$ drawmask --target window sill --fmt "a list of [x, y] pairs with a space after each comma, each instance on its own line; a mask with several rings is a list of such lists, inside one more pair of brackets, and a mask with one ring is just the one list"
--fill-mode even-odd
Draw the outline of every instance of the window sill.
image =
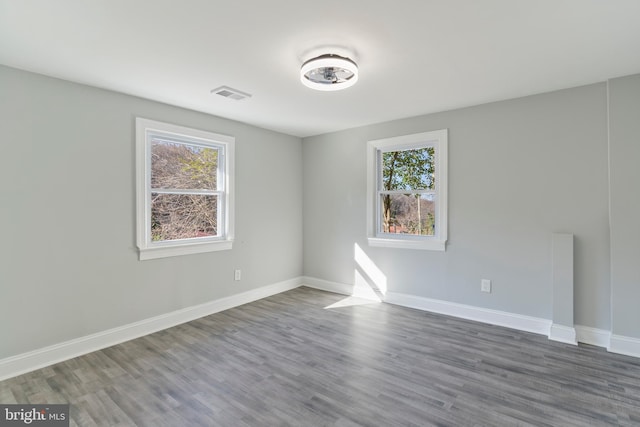
[[226, 250], [231, 250], [233, 242], [232, 239], [212, 242], [194, 243], [178, 245], [139, 248], [139, 260], [146, 260], [169, 257], [193, 254]]
[[373, 237], [369, 237], [368, 242], [369, 246], [376, 247], [381, 247], [405, 249], [427, 250], [438, 251], [446, 251], [446, 240], [436, 240], [432, 239], [426, 240], [420, 240], [398, 239]]

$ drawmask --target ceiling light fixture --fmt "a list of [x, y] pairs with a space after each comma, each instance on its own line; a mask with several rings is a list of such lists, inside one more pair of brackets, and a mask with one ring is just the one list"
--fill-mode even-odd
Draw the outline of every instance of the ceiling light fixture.
[[323, 91], [335, 91], [347, 88], [352, 86], [358, 81], [358, 68], [355, 62], [348, 58], [332, 54], [325, 54], [309, 60], [304, 63], [301, 68], [300, 75], [301, 82], [306, 86], [312, 89]]

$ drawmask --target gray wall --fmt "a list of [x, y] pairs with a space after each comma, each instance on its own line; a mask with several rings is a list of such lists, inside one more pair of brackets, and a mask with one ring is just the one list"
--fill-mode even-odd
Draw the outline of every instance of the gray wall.
[[618, 335], [640, 338], [640, 160], [640, 74], [622, 78], [614, 79], [609, 82], [610, 98], [610, 128], [611, 234], [612, 333]]
[[[350, 284], [354, 282], [354, 244], [359, 245], [386, 276], [391, 291], [550, 319], [552, 315], [552, 290], [551, 239], [553, 231], [575, 234], [575, 324], [610, 329], [610, 274], [608, 212], [607, 109], [606, 85], [602, 83], [545, 94], [385, 123], [303, 139], [304, 191], [304, 275], [331, 281]], [[366, 140], [449, 128], [449, 239], [446, 252], [438, 252], [367, 247], [365, 226]], [[492, 294], [480, 293], [480, 282], [483, 278], [492, 280]]]
[[[138, 98], [0, 67], [0, 127], [2, 131], [0, 168], [0, 359], [273, 283], [304, 275], [342, 283], [354, 283], [354, 245], [359, 245], [388, 278], [388, 290], [550, 319], [552, 315], [552, 275], [551, 238], [553, 231], [575, 234], [575, 323], [638, 338], [640, 287], [640, 195], [638, 191], [640, 147], [640, 75], [611, 80], [608, 106], [605, 83], [364, 127], [302, 140], [231, 121]], [[139, 116], [236, 136], [236, 239], [234, 250], [139, 262], [135, 240], [134, 117]], [[446, 253], [367, 247], [365, 226], [366, 144], [368, 140], [432, 130], [449, 128], [449, 241]], [[479, 291], [481, 278], [493, 280], [493, 293], [485, 294]], [[233, 282], [233, 268], [243, 269], [243, 281]], [[611, 149], [609, 184], [608, 135]]]
[[[244, 291], [298, 277], [302, 274], [302, 172], [300, 139], [227, 120], [133, 97], [49, 78], [0, 66], [0, 359]], [[138, 262], [135, 237], [134, 127], [136, 115], [148, 118], [235, 136], [236, 140], [236, 238], [234, 250]], [[233, 268], [243, 268], [242, 282], [233, 282]]]

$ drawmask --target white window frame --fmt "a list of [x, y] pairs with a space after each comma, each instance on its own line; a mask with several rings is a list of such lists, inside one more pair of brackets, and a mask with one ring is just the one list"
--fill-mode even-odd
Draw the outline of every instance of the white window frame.
[[[234, 163], [235, 141], [234, 137], [156, 121], [142, 118], [136, 118], [136, 166], [137, 188], [136, 194], [137, 216], [137, 244], [140, 260], [145, 260], [175, 256], [232, 249], [234, 234]], [[218, 213], [219, 223], [222, 225], [218, 236], [193, 238], [173, 241], [152, 242], [151, 235], [151, 143], [153, 136], [163, 136], [192, 145], [197, 145], [219, 149], [219, 161], [218, 174], [222, 173], [218, 182], [223, 182], [222, 187], [219, 191], [221, 208]]]
[[[368, 245], [376, 247], [401, 248], [410, 249], [446, 251], [447, 227], [448, 186], [447, 182], [448, 146], [448, 129], [439, 130], [369, 141], [367, 145], [367, 229]], [[383, 152], [424, 148], [427, 147], [434, 147], [435, 155], [435, 231], [435, 236], [426, 236], [385, 233], [381, 232], [381, 200], [380, 193], [382, 189], [382, 164], [381, 160]]]

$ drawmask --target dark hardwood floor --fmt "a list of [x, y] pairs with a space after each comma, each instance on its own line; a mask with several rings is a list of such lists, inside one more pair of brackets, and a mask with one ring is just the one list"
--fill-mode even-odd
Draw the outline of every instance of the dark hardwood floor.
[[583, 345], [576, 347], [549, 341], [546, 337], [381, 303], [327, 308], [346, 297], [307, 288], [300, 288], [29, 373], [0, 383], [0, 403], [71, 403], [71, 425], [88, 426], [411, 426], [553, 426], [640, 425], [640, 359], [607, 353], [604, 349]]

